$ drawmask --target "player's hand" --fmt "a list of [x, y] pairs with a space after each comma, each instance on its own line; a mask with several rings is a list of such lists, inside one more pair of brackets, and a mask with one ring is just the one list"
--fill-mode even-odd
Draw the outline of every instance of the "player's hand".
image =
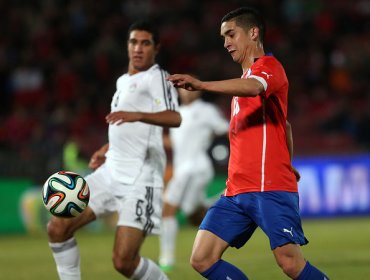
[[301, 177], [301, 176], [298, 170], [292, 166], [292, 170], [296, 178], [296, 181], [299, 182]]
[[116, 111], [118, 112], [113, 112], [107, 115], [106, 118], [106, 122], [110, 124], [114, 124], [119, 125], [126, 122], [133, 122], [140, 121], [142, 117], [142, 113], [138, 112]]
[[202, 82], [199, 80], [189, 75], [183, 74], [176, 74], [172, 75], [169, 75], [167, 78], [168, 81], [171, 81], [176, 88], [183, 88], [189, 91], [193, 91], [202, 90]]
[[99, 167], [104, 163], [106, 158], [104, 153], [99, 150], [93, 154], [91, 158], [88, 166], [93, 170], [95, 170]]

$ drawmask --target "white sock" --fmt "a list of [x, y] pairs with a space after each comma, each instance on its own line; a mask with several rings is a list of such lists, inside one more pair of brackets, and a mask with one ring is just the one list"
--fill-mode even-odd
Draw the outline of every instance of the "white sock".
[[168, 278], [152, 260], [142, 257], [141, 258], [139, 264], [131, 277], [132, 280], [168, 280]]
[[176, 217], [166, 217], [162, 219], [162, 229], [160, 239], [160, 252], [159, 263], [162, 265], [173, 265], [175, 262], [175, 255], [176, 239], [178, 228], [178, 223]]
[[80, 256], [76, 241], [74, 237], [64, 242], [58, 243], [48, 243], [52, 251], [54, 259], [56, 264], [59, 277], [62, 280], [81, 280], [80, 269]]

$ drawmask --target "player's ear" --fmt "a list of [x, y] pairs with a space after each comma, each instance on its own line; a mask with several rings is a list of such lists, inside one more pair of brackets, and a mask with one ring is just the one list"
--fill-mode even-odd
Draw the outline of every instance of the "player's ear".
[[260, 31], [258, 27], [252, 27], [249, 31], [250, 37], [251, 35], [252, 40], [257, 41], [259, 37], [259, 31]]

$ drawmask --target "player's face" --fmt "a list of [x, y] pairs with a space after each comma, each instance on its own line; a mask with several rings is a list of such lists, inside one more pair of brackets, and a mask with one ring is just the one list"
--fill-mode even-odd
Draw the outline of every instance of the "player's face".
[[155, 58], [158, 52], [159, 46], [155, 45], [152, 34], [146, 31], [138, 30], [134, 30], [129, 34], [128, 45], [129, 67], [129, 72], [134, 73], [147, 70], [149, 68], [155, 63]]
[[224, 46], [232, 57], [233, 61], [238, 62], [236, 63], [242, 64], [248, 58], [248, 54], [252, 51], [251, 50], [255, 45], [255, 41], [251, 39], [250, 32], [246, 32], [242, 27], [237, 26], [235, 21], [227, 21], [222, 23], [220, 33], [224, 40]]

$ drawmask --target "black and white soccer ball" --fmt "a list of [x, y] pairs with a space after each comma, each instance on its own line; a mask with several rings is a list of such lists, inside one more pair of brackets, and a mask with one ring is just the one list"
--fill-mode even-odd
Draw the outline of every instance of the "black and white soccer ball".
[[76, 217], [84, 211], [88, 204], [90, 196], [90, 193], [88, 185], [84, 178], [80, 175], [76, 173], [68, 171], [60, 171], [51, 175], [46, 181], [43, 186], [42, 193], [42, 197], [44, 205], [51, 214], [55, 216], [66, 218]]

